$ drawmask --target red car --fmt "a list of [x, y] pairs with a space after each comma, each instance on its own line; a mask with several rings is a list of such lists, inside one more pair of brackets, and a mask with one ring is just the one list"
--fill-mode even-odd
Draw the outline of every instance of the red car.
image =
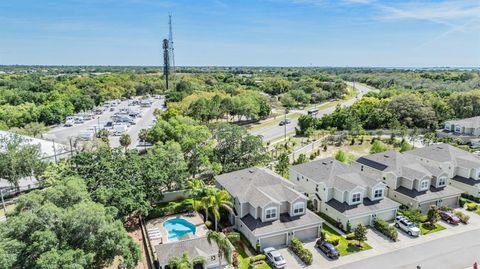
[[455, 225], [460, 223], [460, 219], [452, 213], [450, 212], [444, 211], [440, 211], [439, 213], [442, 219], [447, 222], [451, 224], [455, 224]]

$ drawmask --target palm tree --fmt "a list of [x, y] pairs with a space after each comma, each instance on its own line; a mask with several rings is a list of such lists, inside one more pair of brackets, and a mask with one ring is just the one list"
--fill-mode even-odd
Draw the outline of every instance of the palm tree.
[[222, 258], [226, 259], [228, 264], [232, 260], [233, 246], [230, 241], [236, 241], [240, 239], [240, 235], [237, 233], [233, 232], [229, 233], [226, 235], [220, 232], [213, 231], [209, 230], [207, 234], [207, 238], [210, 245], [212, 241], [216, 243], [218, 247], [219, 268], [222, 268]]
[[149, 131], [148, 129], [141, 129], [138, 136], [140, 141], [142, 141], [144, 147], [144, 151], [146, 147], [146, 141], [148, 137]]
[[190, 260], [188, 252], [184, 252], [181, 257], [170, 257], [168, 261], [168, 264], [169, 268], [182, 269], [190, 269], [192, 268], [192, 264]]
[[214, 191], [210, 194], [214, 197], [211, 198], [213, 203], [212, 202], [211, 208], [215, 221], [215, 230], [217, 230], [218, 221], [220, 218], [220, 209], [222, 208], [226, 209], [230, 211], [232, 210], [233, 206], [232, 200], [230, 195], [227, 191], [223, 190], [214, 189]]
[[194, 179], [190, 181], [189, 181], [188, 185], [191, 190], [191, 193], [190, 197], [191, 197], [193, 202], [193, 206], [194, 210], [197, 210], [197, 207], [196, 202], [201, 196], [205, 191], [205, 185], [203, 181], [199, 179]]
[[206, 189], [204, 195], [201, 200], [201, 205], [205, 210], [206, 214], [205, 219], [206, 222], [208, 220], [209, 208], [211, 208], [213, 206], [214, 200], [214, 192], [217, 190], [214, 188], [210, 187]]
[[132, 142], [131, 138], [129, 134], [124, 134], [120, 137], [119, 141], [121, 146], [123, 146], [125, 149], [125, 153], [127, 150], [127, 148]]

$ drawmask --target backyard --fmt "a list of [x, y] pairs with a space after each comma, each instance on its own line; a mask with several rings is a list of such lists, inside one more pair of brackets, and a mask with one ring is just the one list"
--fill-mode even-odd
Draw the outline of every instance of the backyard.
[[[249, 267], [250, 261], [253, 256], [254, 251], [244, 237], [242, 234], [240, 240], [231, 242], [233, 245], [238, 254], [239, 263], [238, 268], [241, 269], [248, 269]], [[271, 267], [265, 262], [254, 267], [256, 269], [271, 269]]]

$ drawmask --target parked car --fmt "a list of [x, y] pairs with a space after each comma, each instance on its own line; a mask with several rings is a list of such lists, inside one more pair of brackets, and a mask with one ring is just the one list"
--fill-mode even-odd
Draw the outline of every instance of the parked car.
[[75, 123], [75, 119], [72, 117], [67, 117], [65, 122], [64, 126], [69, 127], [73, 126]]
[[333, 244], [330, 243], [326, 241], [318, 239], [315, 245], [315, 246], [321, 250], [326, 256], [332, 259], [336, 259], [339, 258], [340, 255], [338, 251]]
[[287, 120], [283, 120], [278, 124], [281, 126], [288, 124], [292, 123], [291, 122], [291, 120], [289, 119], [285, 119]]
[[460, 223], [460, 219], [452, 213], [447, 211], [439, 211], [440, 217], [445, 221], [451, 224], [455, 224], [456, 225]]
[[78, 137], [83, 140], [89, 141], [93, 139], [94, 135], [94, 131], [93, 133], [91, 130], [88, 130], [80, 132]]
[[80, 124], [84, 123], [84, 121], [83, 117], [79, 116], [75, 117], [74, 120], [75, 124]]
[[285, 268], [286, 264], [286, 262], [282, 255], [281, 255], [279, 251], [272, 247], [268, 247], [270, 248], [266, 248], [263, 250], [266, 257], [268, 263], [270, 264], [275, 268]]
[[397, 216], [395, 219], [395, 227], [396, 227], [406, 232], [408, 235], [413, 236], [419, 236], [420, 234], [420, 230], [417, 225], [410, 221], [406, 218], [402, 216]]
[[123, 125], [114, 125], [113, 128], [113, 135], [118, 136], [119, 136], [123, 134], [128, 130], [128, 127], [129, 126], [121, 124]]

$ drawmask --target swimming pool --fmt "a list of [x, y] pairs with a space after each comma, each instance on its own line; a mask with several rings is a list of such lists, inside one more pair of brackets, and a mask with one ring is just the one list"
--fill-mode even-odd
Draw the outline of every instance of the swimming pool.
[[196, 232], [196, 226], [188, 221], [182, 218], [177, 218], [175, 219], [170, 219], [164, 222], [163, 225], [166, 230], [167, 230], [168, 234], [168, 239], [171, 241], [176, 241], [180, 239], [182, 237], [188, 234], [190, 234], [194, 235]]

